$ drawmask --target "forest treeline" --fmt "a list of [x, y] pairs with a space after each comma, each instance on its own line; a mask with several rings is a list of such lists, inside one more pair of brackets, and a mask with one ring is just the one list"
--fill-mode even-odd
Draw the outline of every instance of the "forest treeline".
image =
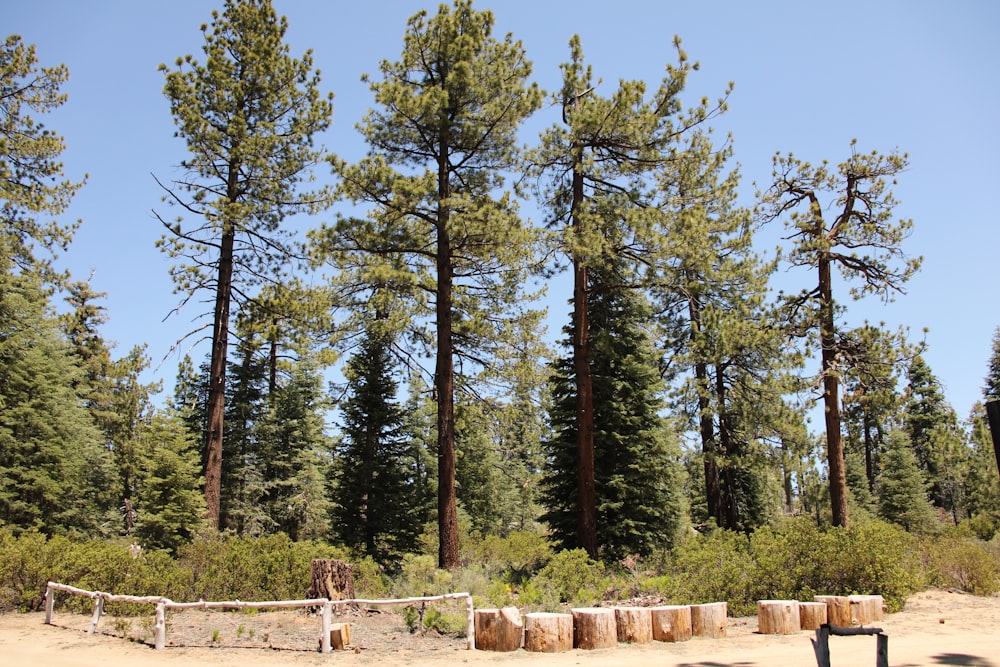
[[[11, 534], [123, 539], [176, 554], [216, 530], [240, 538], [285, 534], [290, 541], [331, 544], [392, 570], [433, 543], [439, 568], [458, 567], [466, 544], [530, 533], [609, 564], [654, 556], [715, 528], [751, 534], [793, 515], [843, 529], [875, 517], [922, 536], [956, 526], [984, 541], [1000, 532], [1000, 478], [983, 406], [957, 416], [909, 330], [846, 324], [855, 298], [895, 298], [921, 263], [904, 252], [912, 221], [896, 219], [893, 186], [908, 164], [905, 153], [866, 152], [852, 143], [841, 163], [808, 164], [789, 153], [774, 156], [773, 177], [749, 209], [738, 203], [739, 174], [731, 138], [714, 136], [710, 124], [726, 111], [728, 90], [688, 105], [684, 84], [698, 69], [675, 39], [676, 57], [655, 87], [639, 80], [597, 85], [578, 37], [570, 38], [561, 91], [540, 91], [520, 41], [492, 35], [493, 15], [465, 0], [408, 19], [398, 60], [383, 60], [368, 78], [374, 104], [358, 125], [369, 152], [352, 164], [315, 145], [334, 109], [308, 53], [294, 57], [283, 40], [287, 24], [266, 0], [228, 0], [204, 28], [204, 52], [163, 66], [164, 94], [188, 154], [175, 181], [160, 181], [166, 204], [157, 213], [180, 307], [206, 305], [207, 357], [181, 361], [172, 394], [159, 402], [160, 384], [139, 381], [151, 363], [144, 345], [119, 355], [100, 331], [109, 316], [100, 294], [57, 267], [77, 228], [61, 218], [81, 183], [66, 179], [60, 159], [65, 141], [38, 119], [65, 102], [66, 65], [49, 66], [21, 36], [9, 36], [0, 50], [0, 410], [0, 526]], [[559, 341], [548, 339], [539, 291], [555, 279], [572, 287]], [[984, 361], [983, 401], [1000, 398], [1000, 328]], [[551, 126], [522, 148], [521, 124], [544, 107], [557, 110]], [[786, 245], [774, 256], [761, 254], [754, 237], [766, 226], [782, 226]], [[775, 294], [771, 277], [787, 266], [802, 267], [799, 290]], [[316, 221], [305, 236], [291, 234], [289, 217]], [[825, 423], [818, 437], [806, 421], [818, 403]], [[520, 213], [529, 204], [543, 213], [536, 225]]]

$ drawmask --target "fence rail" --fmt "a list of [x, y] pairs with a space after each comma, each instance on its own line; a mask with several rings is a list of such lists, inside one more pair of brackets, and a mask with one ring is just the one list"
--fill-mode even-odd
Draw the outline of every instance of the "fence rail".
[[331, 653], [331, 634], [333, 607], [354, 604], [373, 606], [388, 606], [462, 599], [466, 600], [467, 630], [467, 649], [473, 649], [475, 644], [474, 606], [472, 596], [466, 592], [453, 593], [441, 595], [392, 599], [347, 599], [343, 600], [317, 599], [273, 601], [214, 601], [176, 602], [162, 596], [143, 596], [119, 595], [98, 591], [91, 591], [55, 582], [48, 582], [45, 595], [45, 624], [51, 624], [56, 591], [87, 597], [95, 601], [94, 613], [87, 634], [94, 634], [103, 611], [105, 602], [123, 602], [155, 605], [154, 646], [158, 651], [166, 647], [166, 609], [216, 609], [221, 608], [240, 609], [322, 607], [320, 644], [322, 653]]

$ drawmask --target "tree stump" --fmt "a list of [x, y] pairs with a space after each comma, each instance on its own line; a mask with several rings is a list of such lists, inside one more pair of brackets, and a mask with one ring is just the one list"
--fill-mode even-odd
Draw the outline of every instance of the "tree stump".
[[573, 614], [557, 613], [534, 612], [524, 615], [524, 647], [525, 651], [550, 653], [568, 651], [573, 648]]
[[822, 625], [828, 622], [827, 615], [827, 605], [823, 602], [799, 602], [800, 629], [805, 630], [816, 630]]
[[761, 600], [757, 602], [758, 618], [758, 631], [762, 634], [795, 634], [801, 629], [799, 602], [792, 600]]
[[617, 642], [622, 643], [648, 643], [652, 641], [652, 624], [650, 608], [646, 607], [615, 607], [615, 612], [617, 635]]
[[669, 605], [651, 608], [651, 615], [653, 638], [658, 641], [671, 642], [679, 642], [691, 640], [692, 634], [692, 619], [690, 606]]
[[692, 631], [694, 636], [713, 638], [726, 637], [726, 623], [728, 606], [726, 602], [691, 605]]
[[590, 650], [615, 647], [617, 643], [617, 630], [615, 612], [610, 608], [581, 608], [571, 610], [574, 622], [574, 648]]
[[474, 617], [475, 639], [475, 648], [481, 650], [507, 652], [518, 650], [521, 646], [524, 628], [519, 611], [516, 607], [505, 607], [501, 609], [481, 609], [475, 610]]
[[827, 619], [829, 624], [841, 627], [851, 627], [851, 610], [848, 596], [817, 595], [813, 597], [816, 602], [824, 602], [827, 606]]
[[[355, 598], [355, 594], [352, 571], [352, 565], [337, 559], [313, 559], [311, 563], [311, 583], [306, 595], [307, 599], [347, 600]], [[343, 605], [334, 605], [334, 613], [341, 614]]]
[[350, 624], [346, 623], [336, 623], [331, 625], [330, 636], [330, 643], [333, 650], [343, 650], [351, 643], [350, 630]]
[[878, 595], [853, 595], [848, 598], [850, 608], [852, 623], [859, 625], [864, 625], [883, 620], [884, 618], [884, 601], [882, 596]]

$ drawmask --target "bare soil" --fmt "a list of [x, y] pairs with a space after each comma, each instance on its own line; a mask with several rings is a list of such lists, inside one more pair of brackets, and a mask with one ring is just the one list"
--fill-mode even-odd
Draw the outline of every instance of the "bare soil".
[[[501, 653], [467, 650], [465, 637], [434, 632], [411, 633], [399, 611], [363, 612], [336, 621], [350, 621], [352, 643], [346, 651], [319, 654], [320, 617], [297, 610], [253, 613], [184, 610], [168, 617], [167, 646], [162, 652], [152, 649], [152, 616], [129, 618], [103, 616], [94, 637], [87, 634], [91, 616], [58, 612], [49, 626], [41, 613], [0, 615], [0, 666], [133, 667], [137, 665], [202, 665], [241, 667], [323, 665], [335, 662], [340, 667], [429, 667], [443, 661], [491, 667], [520, 667], [524, 663], [560, 667], [592, 666], [657, 667], [798, 667], [816, 664], [811, 642], [812, 631], [780, 636], [758, 634], [756, 618], [729, 618], [725, 639], [696, 639], [676, 644], [655, 642], [596, 651], [575, 650], [561, 654]], [[878, 624], [889, 637], [889, 664], [898, 667], [933, 665], [1000, 666], [1000, 597], [976, 597], [948, 591], [929, 591], [912, 596], [903, 610]], [[875, 664], [875, 640], [871, 637], [832, 637], [830, 646], [833, 667]]]

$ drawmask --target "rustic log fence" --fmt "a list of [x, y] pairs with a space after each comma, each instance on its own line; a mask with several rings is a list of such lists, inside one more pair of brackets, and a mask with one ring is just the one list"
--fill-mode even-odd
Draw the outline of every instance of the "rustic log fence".
[[91, 598], [96, 604], [87, 634], [94, 635], [106, 602], [120, 602], [151, 605], [155, 606], [154, 639], [154, 648], [161, 651], [166, 645], [166, 610], [171, 609], [175, 610], [194, 609], [248, 609], [322, 607], [320, 644], [322, 653], [332, 652], [331, 633], [334, 607], [350, 605], [387, 606], [465, 599], [466, 604], [467, 626], [467, 649], [475, 647], [475, 631], [473, 598], [469, 593], [463, 592], [440, 595], [393, 599], [368, 599], [356, 598], [339, 600], [319, 599], [250, 602], [246, 601], [214, 601], [176, 602], [162, 596], [142, 596], [118, 595], [97, 591], [90, 591], [55, 582], [48, 582], [45, 595], [45, 624], [51, 624], [53, 614], [56, 591]]

